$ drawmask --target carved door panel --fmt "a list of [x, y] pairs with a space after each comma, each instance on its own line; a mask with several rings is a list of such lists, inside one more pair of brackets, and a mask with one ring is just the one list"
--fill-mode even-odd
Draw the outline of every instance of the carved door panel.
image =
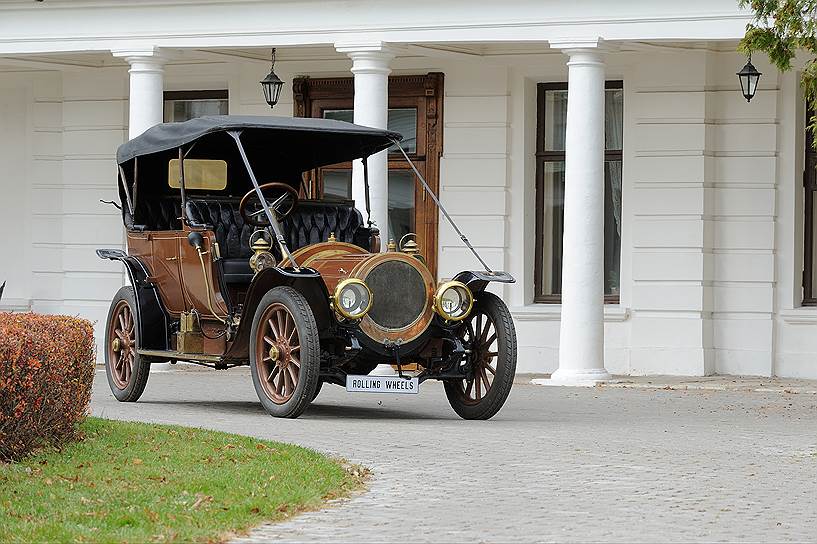
[[[190, 245], [185, 231], [178, 239], [178, 248], [181, 279], [184, 294], [190, 308], [196, 309], [202, 316], [207, 317], [214, 315], [209, 306], [212, 302], [212, 308], [220, 317], [224, 317], [228, 312], [226, 303], [220, 289], [217, 266], [213, 261], [212, 253], [215, 237], [211, 231], [199, 231], [204, 238], [203, 256], [204, 270], [202, 268], [202, 263], [195, 248]], [[208, 303], [208, 289], [211, 297]]]
[[187, 306], [182, 290], [179, 265], [178, 238], [184, 234], [177, 231], [159, 231], [150, 233], [152, 260], [152, 274], [155, 279], [162, 300], [168, 312], [177, 317]]

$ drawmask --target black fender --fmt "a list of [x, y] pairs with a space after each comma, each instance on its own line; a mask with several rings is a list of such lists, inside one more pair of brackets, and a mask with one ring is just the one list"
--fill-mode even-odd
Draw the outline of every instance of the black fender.
[[155, 285], [147, 281], [150, 274], [143, 262], [136, 257], [127, 255], [122, 249], [97, 249], [96, 253], [101, 259], [117, 260], [123, 263], [134, 291], [137, 304], [136, 310], [137, 314], [136, 324], [140, 342], [139, 349], [168, 350], [168, 316], [164, 308]]
[[249, 356], [249, 349], [250, 331], [255, 313], [262, 298], [271, 289], [281, 286], [290, 286], [305, 297], [313, 312], [321, 336], [333, 326], [334, 320], [331, 310], [330, 296], [320, 273], [310, 268], [301, 268], [298, 272], [291, 268], [268, 268], [262, 270], [255, 275], [247, 291], [242, 309], [240, 322], [235, 337], [225, 355], [225, 359], [238, 360], [247, 360]]
[[474, 293], [482, 292], [490, 282], [507, 283], [515, 283], [515, 279], [508, 273], [501, 271], [494, 271], [490, 272], [484, 271], [462, 271], [452, 279], [463, 283]]

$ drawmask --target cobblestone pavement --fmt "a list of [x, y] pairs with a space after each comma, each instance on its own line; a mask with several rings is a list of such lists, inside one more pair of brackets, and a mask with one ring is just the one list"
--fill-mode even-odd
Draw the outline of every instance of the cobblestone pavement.
[[349, 542], [702, 541], [815, 541], [817, 528], [817, 395], [770, 392], [540, 387], [519, 383], [504, 409], [490, 422], [469, 422], [458, 419], [447, 404], [441, 385], [426, 381], [419, 396], [349, 394], [337, 387], [326, 386], [312, 407], [297, 421], [268, 418], [258, 403], [246, 370], [222, 372], [152, 373], [143, 399], [137, 404], [117, 404], [110, 393], [103, 374], [97, 373], [92, 411], [102, 417], [199, 426], [304, 445], [369, 466], [375, 472], [367, 492], [340, 505], [254, 530], [245, 541]]

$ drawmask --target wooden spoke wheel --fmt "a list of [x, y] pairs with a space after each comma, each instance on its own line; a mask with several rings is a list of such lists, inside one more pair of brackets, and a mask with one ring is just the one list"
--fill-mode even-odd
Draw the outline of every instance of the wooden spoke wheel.
[[133, 288], [128, 286], [120, 289], [114, 297], [108, 315], [105, 340], [105, 363], [107, 379], [112, 392], [118, 401], [135, 402], [144, 391], [149, 374], [151, 360], [138, 354], [139, 343], [136, 308], [136, 301]]
[[454, 410], [465, 419], [488, 419], [497, 413], [508, 397], [513, 381], [516, 365], [516, 336], [511, 315], [503, 301], [491, 293], [483, 292], [479, 296], [469, 317], [462, 323], [459, 334], [465, 348], [471, 352], [467, 356], [468, 375], [465, 379], [445, 381], [445, 389], [449, 402]]
[[472, 370], [472, 376], [462, 381], [460, 385], [463, 390], [463, 402], [470, 404], [476, 404], [487, 395], [496, 376], [496, 359], [498, 355], [496, 324], [486, 313], [478, 312], [463, 328], [461, 335], [464, 345], [468, 345], [472, 352], [470, 358]]
[[254, 316], [251, 335], [250, 359], [253, 382], [262, 405], [272, 415], [278, 417], [298, 417], [315, 397], [318, 386], [320, 355], [318, 332], [313, 313], [305, 298], [298, 292], [288, 287], [279, 287], [269, 291], [261, 300]]
[[260, 361], [259, 366], [261, 382], [268, 397], [277, 404], [283, 404], [291, 398], [298, 384], [301, 364], [300, 359], [300, 339], [294, 318], [287, 307], [280, 303], [274, 303], [265, 310], [260, 321], [260, 330], [256, 340], [256, 358]]
[[119, 300], [113, 310], [113, 318], [109, 324], [111, 331], [110, 335], [112, 339], [106, 348], [111, 351], [110, 357], [113, 362], [112, 378], [116, 386], [120, 389], [125, 389], [133, 375], [133, 366], [136, 354], [135, 327], [135, 320], [127, 300]]

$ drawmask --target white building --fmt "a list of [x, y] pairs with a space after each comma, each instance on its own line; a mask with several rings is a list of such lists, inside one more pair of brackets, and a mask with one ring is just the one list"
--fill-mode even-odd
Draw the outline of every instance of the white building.
[[[125, 279], [119, 265], [97, 259], [94, 248], [121, 246], [124, 236], [117, 210], [98, 201], [117, 199], [114, 150], [131, 135], [165, 119], [181, 119], [196, 111], [269, 115], [258, 81], [268, 73], [270, 48], [277, 48], [276, 72], [287, 82], [274, 115], [329, 115], [377, 125], [386, 119], [411, 140], [414, 152], [453, 216], [491, 266], [511, 272], [518, 280], [502, 293], [514, 313], [520, 344], [519, 372], [553, 372], [561, 364], [565, 378], [603, 377], [603, 371], [625, 374], [743, 374], [817, 378], [817, 296], [812, 253], [814, 168], [804, 176], [806, 157], [805, 109], [796, 71], [780, 75], [758, 54], [753, 61], [764, 76], [751, 104], [742, 98], [735, 74], [747, 60], [734, 50], [750, 17], [732, 0], [645, 1], [459, 0], [388, 3], [365, 0], [196, 0], [4, 0], [0, 7], [0, 280], [9, 282], [1, 306], [74, 314], [103, 322], [111, 296]], [[418, 229], [425, 253], [436, 260], [440, 279], [477, 264], [421, 192], [411, 189], [412, 176], [392, 163], [388, 186], [392, 232]], [[320, 172], [314, 191], [352, 193], [349, 170], [341, 167]], [[568, 149], [567, 208], [563, 209], [565, 141]], [[372, 175], [383, 192], [386, 166]]]

